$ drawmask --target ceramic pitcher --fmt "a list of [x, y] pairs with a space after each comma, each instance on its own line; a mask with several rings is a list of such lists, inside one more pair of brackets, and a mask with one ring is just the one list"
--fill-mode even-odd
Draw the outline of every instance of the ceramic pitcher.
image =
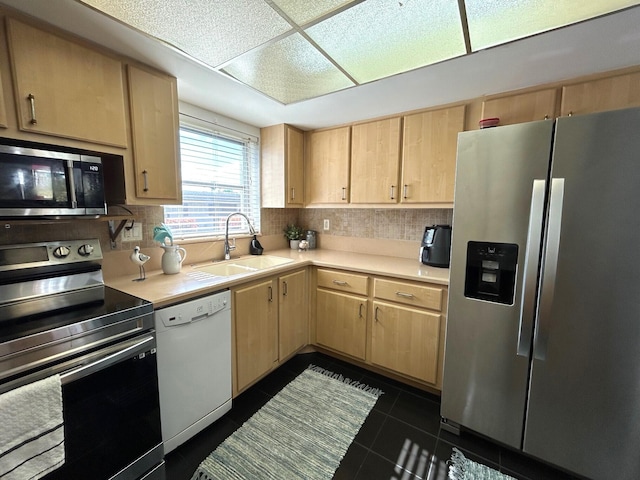
[[161, 246], [164, 250], [161, 261], [162, 269], [165, 274], [176, 274], [180, 272], [182, 263], [185, 259], [187, 254], [185, 249], [181, 247], [172, 245], [168, 246]]

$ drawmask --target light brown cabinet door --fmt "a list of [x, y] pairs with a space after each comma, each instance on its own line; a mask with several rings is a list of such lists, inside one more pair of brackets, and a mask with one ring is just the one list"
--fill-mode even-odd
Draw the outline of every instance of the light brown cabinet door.
[[302, 207], [304, 204], [304, 133], [287, 125], [286, 132], [286, 166], [287, 172], [286, 179], [286, 207]]
[[129, 65], [127, 69], [128, 74], [133, 148], [134, 178], [129, 180], [135, 183], [135, 194], [137, 198], [162, 200], [166, 204], [182, 204], [181, 174], [178, 133], [179, 129], [177, 93], [177, 82], [174, 77]]
[[368, 303], [366, 298], [320, 289], [317, 289], [316, 300], [316, 343], [361, 360], [365, 360], [367, 311]]
[[305, 195], [307, 204], [343, 204], [349, 202], [349, 170], [350, 148], [350, 127], [342, 127], [335, 129], [313, 132], [309, 136], [309, 144], [308, 163], [305, 172]]
[[5, 128], [7, 127], [7, 121], [6, 110], [3, 85], [1, 77], [0, 78], [0, 127]]
[[400, 306], [374, 301], [373, 306], [371, 360], [374, 364], [417, 379], [426, 382], [434, 384], [437, 382], [441, 315], [414, 308]]
[[455, 172], [457, 148], [457, 136], [464, 128], [465, 106], [459, 106], [404, 116], [404, 124], [402, 170], [402, 182], [401, 203], [453, 203], [454, 194]]
[[482, 118], [494, 118], [496, 117], [500, 119], [500, 125], [505, 125], [529, 122], [538, 120], [553, 119], [557, 116], [556, 111], [556, 104], [558, 96], [558, 90], [554, 88], [490, 99], [483, 101]]
[[400, 154], [400, 128], [401, 118], [394, 118], [356, 125], [352, 126], [351, 165], [351, 203], [398, 203], [398, 189]]
[[285, 124], [261, 128], [261, 199], [263, 208], [301, 208], [304, 204], [304, 136], [303, 132]]
[[19, 130], [121, 147], [127, 147], [126, 119], [123, 69], [120, 61], [78, 44], [35, 28], [13, 19], [7, 19], [8, 37], [18, 118]]
[[278, 311], [277, 284], [275, 279], [271, 279], [245, 287], [233, 290], [233, 300], [235, 332], [236, 377], [237, 383], [235, 391], [240, 391], [274, 367], [278, 361]]
[[564, 86], [562, 90], [562, 97], [561, 116], [578, 115], [625, 108], [640, 107], [640, 72], [636, 72], [570, 85]]
[[307, 290], [307, 281], [306, 270], [296, 272], [279, 277], [279, 356], [280, 362], [308, 343], [308, 310], [309, 308]]

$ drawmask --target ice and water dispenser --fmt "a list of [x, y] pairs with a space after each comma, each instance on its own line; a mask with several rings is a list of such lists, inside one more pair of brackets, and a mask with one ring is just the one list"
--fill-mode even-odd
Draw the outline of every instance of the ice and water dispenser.
[[518, 253], [518, 244], [469, 241], [467, 245], [467, 256], [464, 297], [473, 298], [498, 303], [513, 305], [514, 299]]

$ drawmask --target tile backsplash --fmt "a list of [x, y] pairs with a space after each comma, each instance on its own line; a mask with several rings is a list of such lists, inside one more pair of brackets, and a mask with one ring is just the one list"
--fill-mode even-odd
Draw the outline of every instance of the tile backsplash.
[[[421, 240], [425, 226], [435, 224], [451, 224], [453, 209], [378, 209], [324, 208], [322, 209], [262, 209], [261, 230], [263, 235], [279, 235], [287, 224], [296, 223], [306, 229], [316, 230], [320, 233], [338, 236], [360, 237], [370, 239], [390, 239], [416, 241]], [[0, 245], [46, 241], [88, 238], [99, 238], [104, 251], [110, 251], [110, 239], [107, 221], [85, 220], [78, 220], [69, 222], [35, 223], [24, 221], [0, 221]], [[115, 250], [130, 250], [137, 244], [143, 247], [150, 247], [155, 245], [153, 241], [153, 227], [163, 222], [163, 206], [138, 207], [128, 206], [135, 219], [143, 225], [143, 241], [123, 242], [118, 240]], [[126, 215], [129, 213], [119, 207], [110, 207], [110, 215]], [[329, 220], [330, 227], [328, 231], [323, 231], [323, 223], [325, 219]]]
[[[421, 241], [425, 226], [436, 224], [451, 224], [453, 209], [366, 209], [300, 209], [299, 222], [306, 229], [310, 229], [326, 234], [338, 236], [360, 237], [372, 239], [387, 239], [417, 241]], [[329, 231], [323, 231], [323, 224], [325, 219], [329, 220]]]

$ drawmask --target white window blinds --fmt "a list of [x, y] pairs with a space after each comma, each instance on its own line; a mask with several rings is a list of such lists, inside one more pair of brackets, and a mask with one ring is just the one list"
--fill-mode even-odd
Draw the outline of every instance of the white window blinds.
[[[182, 176], [183, 204], [179, 206], [164, 206], [165, 223], [169, 225], [175, 237], [193, 237], [219, 235], [224, 235], [226, 218], [233, 212], [243, 212], [250, 220], [256, 231], [260, 231], [260, 185], [258, 143], [254, 140], [246, 138], [236, 138], [218, 133], [182, 126], [180, 130], [180, 141]], [[230, 218], [229, 227], [230, 234], [249, 234], [249, 228], [245, 220], [240, 216]]]

